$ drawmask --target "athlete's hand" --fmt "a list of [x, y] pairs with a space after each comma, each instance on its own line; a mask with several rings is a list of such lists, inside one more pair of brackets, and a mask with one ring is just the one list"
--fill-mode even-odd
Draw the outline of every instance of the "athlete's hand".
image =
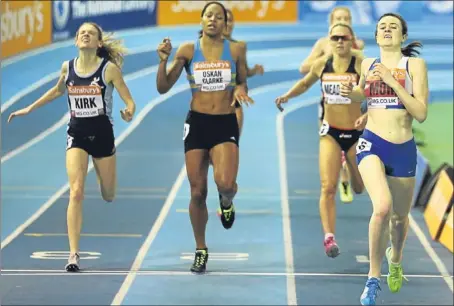
[[367, 113], [358, 118], [355, 122], [355, 129], [357, 129], [359, 131], [364, 130], [366, 125], [368, 116]]
[[237, 86], [234, 91], [234, 97], [233, 101], [231, 105], [233, 107], [237, 101], [240, 105], [247, 104], [245, 105], [249, 106], [249, 104], [254, 104], [254, 103], [253, 99], [249, 97], [245, 90], [243, 86]]
[[340, 86], [340, 95], [344, 97], [349, 97], [353, 90], [353, 83], [349, 82], [342, 82]]
[[26, 107], [26, 108], [21, 109], [14, 112], [9, 115], [7, 122], [9, 123], [14, 117], [27, 115], [28, 114], [30, 113], [30, 108]]
[[163, 41], [163, 42], [158, 45], [157, 51], [161, 61], [163, 61], [167, 60], [171, 53], [172, 49], [171, 41], [169, 37], [166, 37]]
[[284, 111], [284, 110], [281, 104], [286, 103], [287, 103], [289, 99], [286, 95], [283, 95], [281, 96], [277, 98], [276, 98], [275, 102], [277, 107], [281, 112]]
[[127, 108], [123, 110], [120, 110], [120, 112], [121, 116], [124, 121], [129, 122], [133, 119], [133, 111]]
[[389, 69], [385, 67], [382, 63], [375, 63], [372, 72], [373, 75], [378, 77], [385, 83], [389, 86], [392, 87], [397, 82], [395, 78], [392, 75]]
[[256, 64], [253, 69], [254, 69], [255, 73], [255, 74], [262, 75], [264, 74], [264, 66], [262, 65]]

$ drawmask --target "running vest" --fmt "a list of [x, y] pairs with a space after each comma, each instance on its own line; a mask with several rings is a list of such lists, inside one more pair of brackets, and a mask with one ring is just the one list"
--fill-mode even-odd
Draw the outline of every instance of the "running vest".
[[67, 87], [68, 95], [68, 102], [71, 119], [71, 121], [77, 120], [92, 119], [102, 116], [107, 116], [113, 124], [112, 113], [112, 99], [113, 85], [111, 84], [107, 85], [104, 78], [106, 68], [109, 63], [108, 59], [103, 59], [97, 69], [93, 73], [86, 75], [82, 75], [76, 71], [76, 66], [77, 58], [76, 58], [68, 62], [68, 71], [65, 82]]
[[[365, 94], [368, 108], [402, 109], [405, 109], [405, 107], [398, 97], [394, 90], [385, 83], [379, 78], [368, 73], [366, 79], [364, 92]], [[406, 90], [409, 94], [413, 95], [413, 84], [408, 72], [408, 57], [402, 57], [398, 64], [397, 68], [389, 69], [394, 77]], [[380, 63], [380, 59], [378, 57], [372, 64], [368, 71], [373, 70], [374, 63]]]
[[200, 39], [197, 40], [194, 46], [194, 54], [192, 60], [186, 68], [187, 76], [191, 89], [193, 93], [198, 91], [207, 92], [212, 92], [226, 90], [232, 90], [236, 84], [236, 65], [232, 58], [230, 50], [230, 43], [226, 38], [224, 41], [223, 52], [219, 60], [207, 61], [206, 60], [203, 55], [200, 44]]
[[355, 68], [356, 57], [352, 56], [351, 61], [346, 72], [342, 73], [338, 73], [334, 72], [333, 63], [333, 57], [329, 58], [326, 63], [323, 71], [321, 75], [321, 84], [323, 99], [324, 103], [331, 104], [351, 104], [351, 99], [340, 95], [340, 87], [341, 83], [346, 82], [354, 83], [352, 85], [358, 85], [359, 76], [356, 71]]

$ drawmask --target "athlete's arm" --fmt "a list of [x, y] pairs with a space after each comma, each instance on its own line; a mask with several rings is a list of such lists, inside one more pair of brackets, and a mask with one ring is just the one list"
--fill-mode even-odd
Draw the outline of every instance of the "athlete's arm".
[[360, 79], [358, 85], [349, 90], [348, 87], [351, 84], [341, 84], [341, 95], [349, 98], [354, 102], [361, 103], [365, 98], [364, 90], [366, 78], [366, 75], [370, 65], [373, 59], [363, 59], [361, 63], [361, 70]]
[[169, 69], [167, 69], [167, 62], [168, 58], [160, 61], [156, 79], [157, 85], [157, 89], [160, 94], [163, 94], [169, 91], [176, 82], [180, 76], [184, 67], [188, 60], [192, 56], [188, 56], [192, 51], [193, 47], [193, 43], [183, 43], [178, 48], [175, 55], [174, 60]]
[[304, 74], [309, 72], [311, 68], [314, 63], [319, 57], [323, 55], [323, 44], [324, 38], [320, 38], [315, 44], [309, 55], [302, 63], [299, 70], [301, 74]]
[[27, 115], [32, 111], [48, 103], [61, 96], [65, 93], [66, 87], [65, 81], [67, 73], [68, 73], [67, 68], [67, 62], [63, 62], [61, 69], [60, 76], [56, 85], [50, 89], [36, 101], [30, 105], [26, 107], [16, 111], [12, 112], [9, 116], [7, 122], [9, 123], [14, 117]]
[[358, 130], [364, 130], [365, 127], [367, 123], [368, 119], [368, 115], [369, 114], [365, 113], [359, 117], [355, 122], [355, 128]]
[[289, 99], [293, 98], [302, 94], [308, 90], [314, 84], [320, 79], [320, 76], [326, 63], [326, 58], [324, 57], [315, 61], [311, 68], [309, 72], [288, 91], [284, 96]]
[[[246, 55], [245, 62], [247, 73], [247, 77], [251, 77], [255, 75], [256, 73], [257, 72], [253, 69], [255, 68], [250, 69], [247, 63], [247, 57]], [[244, 49], [245, 54], [247, 54], [247, 46], [246, 42], [242, 41], [238, 41], [237, 43]]]
[[409, 94], [407, 90], [398, 82], [393, 78], [395, 82], [390, 82], [389, 86], [393, 89], [406, 108], [409, 113], [420, 123], [424, 122], [426, 120], [428, 111], [428, 94], [429, 96], [428, 84], [427, 67], [425, 61], [420, 58], [409, 58], [409, 72], [413, 81], [413, 96]]
[[236, 46], [237, 53], [238, 55], [236, 64], [237, 74], [236, 80], [237, 86], [243, 87], [246, 93], [247, 91], [247, 82], [248, 72], [246, 54], [246, 45], [243, 43], [237, 43]]
[[65, 93], [66, 87], [65, 82], [66, 76], [68, 72], [67, 69], [68, 65], [67, 62], [64, 62], [61, 67], [61, 70], [59, 78], [56, 85], [50, 89], [48, 91], [32, 104], [27, 107], [28, 112], [30, 112], [52, 101], [61, 96]]
[[127, 86], [125, 82], [121, 71], [118, 66], [113, 64], [109, 64], [106, 69], [105, 78], [107, 83], [112, 83], [119, 94], [124, 103], [125, 103], [131, 117], [135, 114], [136, 107], [135, 103]]
[[254, 101], [248, 96], [247, 77], [246, 49], [244, 44], [238, 43], [234, 45], [233, 44], [233, 48], [236, 59], [236, 84], [234, 92], [234, 98], [232, 102], [232, 107], [237, 101], [241, 104], [246, 103], [254, 103]]

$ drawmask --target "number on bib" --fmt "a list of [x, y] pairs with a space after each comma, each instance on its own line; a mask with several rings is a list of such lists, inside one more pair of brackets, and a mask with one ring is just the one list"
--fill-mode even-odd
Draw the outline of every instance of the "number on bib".
[[67, 136], [67, 145], [66, 149], [67, 149], [71, 148], [73, 140], [73, 137], [68, 135]]
[[330, 128], [328, 123], [324, 121], [320, 127], [319, 134], [320, 136], [324, 136], [328, 134], [329, 128]]
[[186, 123], [184, 123], [183, 139], [184, 140], [185, 140], [189, 133], [190, 127], [190, 125]]
[[356, 153], [358, 154], [365, 151], [370, 151], [372, 146], [372, 143], [362, 138], [360, 138], [356, 147]]

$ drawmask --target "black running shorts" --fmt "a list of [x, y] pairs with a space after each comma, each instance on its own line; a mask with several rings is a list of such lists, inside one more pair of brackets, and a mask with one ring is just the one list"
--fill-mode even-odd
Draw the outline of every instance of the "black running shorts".
[[198, 149], [209, 150], [220, 143], [231, 142], [238, 146], [239, 138], [239, 131], [237, 119], [235, 114], [215, 115], [200, 113], [192, 111], [189, 111], [184, 126], [184, 134], [183, 136], [185, 153], [190, 150]]

